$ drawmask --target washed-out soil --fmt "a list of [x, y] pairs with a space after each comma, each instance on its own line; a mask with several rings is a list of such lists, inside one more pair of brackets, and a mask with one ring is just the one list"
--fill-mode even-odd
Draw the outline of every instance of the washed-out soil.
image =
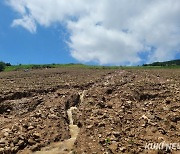
[[[77, 107], [77, 110], [73, 112], [74, 123], [80, 128], [80, 130], [71, 153], [83, 154], [96, 154], [143, 153], [180, 153], [180, 148], [169, 149], [149, 150], [145, 146], [150, 143], [176, 143], [180, 144], [180, 69], [98, 69], [76, 68], [55, 68], [53, 69], [32, 70], [24, 71], [0, 72], [0, 153], [15, 154], [15, 153], [22, 154], [33, 153], [42, 149], [54, 143], [62, 142], [71, 138], [69, 126], [70, 122], [68, 118], [67, 111], [70, 107]], [[68, 149], [65, 153], [69, 153]]]

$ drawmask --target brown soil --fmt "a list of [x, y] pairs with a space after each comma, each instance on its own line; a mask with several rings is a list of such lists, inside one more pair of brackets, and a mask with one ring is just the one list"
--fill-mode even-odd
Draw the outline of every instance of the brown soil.
[[80, 131], [74, 145], [73, 149], [65, 149], [67, 154], [68, 152], [80, 154], [82, 153], [93, 154], [109, 153], [107, 154], [119, 153], [180, 153], [179, 149], [166, 151], [164, 150], [158, 151], [152, 150], [150, 151], [145, 149], [146, 143], [160, 143], [163, 141], [167, 143], [180, 143], [180, 70], [178, 69], [120, 70], [67, 68], [61, 68], [57, 69], [31, 70], [28, 72], [18, 71], [16, 72], [0, 73], [0, 154], [6, 153], [8, 154], [15, 153], [24, 154], [39, 151], [53, 144], [59, 143], [63, 143], [71, 138], [67, 110], [74, 106], [79, 110], [73, 112], [73, 118], [74, 122], [80, 129]]

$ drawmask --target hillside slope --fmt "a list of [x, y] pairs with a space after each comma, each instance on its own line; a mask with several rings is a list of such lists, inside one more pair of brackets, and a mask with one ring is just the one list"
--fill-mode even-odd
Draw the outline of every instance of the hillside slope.
[[145, 64], [142, 66], [180, 66], [180, 59], [176, 60], [174, 60], [162, 62], [156, 62], [149, 64]]

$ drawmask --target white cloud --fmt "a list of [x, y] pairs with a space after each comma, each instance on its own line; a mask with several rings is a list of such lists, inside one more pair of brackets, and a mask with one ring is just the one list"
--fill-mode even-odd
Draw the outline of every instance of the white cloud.
[[36, 26], [35, 22], [33, 18], [28, 16], [25, 16], [21, 19], [15, 19], [12, 24], [12, 28], [13, 27], [20, 25], [31, 32], [31, 33], [35, 33], [36, 31]]
[[26, 6], [26, 4], [24, 0], [6, 0], [5, 2], [10, 6], [16, 11], [22, 14], [25, 14], [26, 12], [25, 4]]
[[[179, 16], [180, 12], [180, 0], [102, 0], [6, 0], [10, 6], [23, 17], [20, 19], [15, 19], [12, 25], [20, 25], [32, 32], [36, 32], [36, 24], [43, 26], [50, 26], [56, 23], [65, 23], [65, 24], [70, 32], [70, 42], [67, 42], [71, 49], [71, 55], [78, 60], [84, 62], [95, 61], [101, 64], [136, 64], [142, 60], [139, 56], [140, 53], [145, 52], [148, 54], [148, 62], [162, 60], [166, 60], [174, 58], [177, 53], [180, 52], [180, 20]], [[151, 46], [156, 50], [149, 50]]]

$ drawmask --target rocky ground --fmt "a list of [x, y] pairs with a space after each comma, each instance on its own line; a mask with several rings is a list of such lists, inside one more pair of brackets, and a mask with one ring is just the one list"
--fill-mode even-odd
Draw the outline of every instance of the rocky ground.
[[67, 114], [67, 110], [74, 105], [79, 109], [73, 113], [73, 119], [80, 129], [80, 131], [76, 140], [72, 153], [98, 154], [105, 153], [111, 154], [115, 153], [180, 153], [177, 147], [175, 150], [148, 150], [144, 148], [147, 143], [159, 143], [163, 142], [170, 143], [180, 143], [180, 69], [157, 69], [123, 70], [119, 69], [113, 70], [103, 69], [61, 68], [58, 69], [31, 70], [27, 72], [20, 71], [16, 72], [0, 73], [0, 153], [20, 153], [24, 154], [39, 151], [43, 148], [53, 143], [64, 141], [70, 138], [69, 125], [69, 120]]

